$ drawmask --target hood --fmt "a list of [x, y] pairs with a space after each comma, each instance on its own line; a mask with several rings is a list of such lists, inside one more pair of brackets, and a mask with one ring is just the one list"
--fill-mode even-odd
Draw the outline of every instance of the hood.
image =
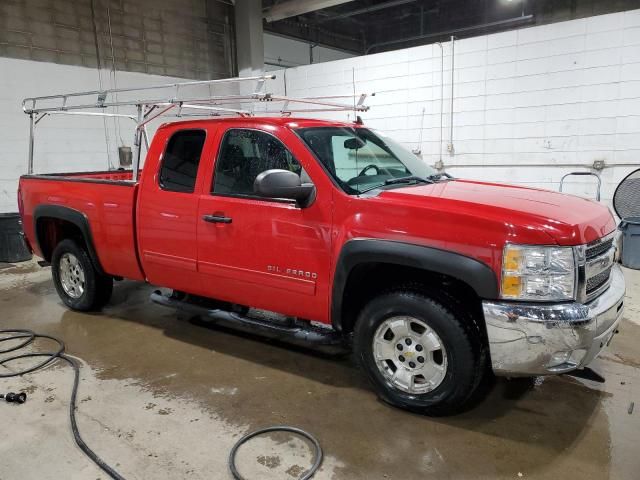
[[403, 187], [384, 191], [379, 195], [387, 201], [403, 201], [409, 203], [420, 203], [441, 211], [453, 213], [460, 212], [525, 228], [542, 230], [551, 236], [559, 245], [574, 245], [591, 242], [613, 231], [616, 227], [614, 218], [608, 208], [596, 202], [579, 197], [546, 190], [511, 185], [462, 180], [454, 180], [425, 185]]

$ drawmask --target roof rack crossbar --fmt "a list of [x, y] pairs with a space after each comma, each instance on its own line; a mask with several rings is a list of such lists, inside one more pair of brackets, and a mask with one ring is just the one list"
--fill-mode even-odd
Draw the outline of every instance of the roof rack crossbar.
[[[289, 116], [293, 113], [337, 112], [342, 111], [364, 112], [370, 108], [364, 104], [367, 94], [322, 96], [295, 98], [266, 92], [267, 81], [277, 78], [272, 73], [258, 76], [170, 83], [143, 87], [131, 87], [68, 93], [25, 98], [22, 102], [23, 110], [30, 118], [29, 152], [27, 172], [33, 174], [33, 151], [35, 127], [44, 117], [51, 115], [80, 115], [129, 118], [136, 123], [133, 159], [133, 181], [137, 181], [142, 141], [147, 139], [146, 124], [162, 116], [185, 117], [274, 115]], [[231, 85], [255, 81], [255, 87], [246, 94], [241, 93], [242, 87], [238, 88], [238, 92], [226, 95], [214, 94], [213, 87], [220, 85]], [[145, 93], [154, 92], [159, 97], [158, 90], [172, 89], [172, 96], [163, 98], [145, 98]], [[208, 93], [196, 97], [197, 92], [192, 91], [190, 96], [186, 94], [190, 87], [208, 86]], [[135, 107], [136, 115], [120, 113], [119, 107]], [[265, 105], [269, 103], [281, 103], [280, 109], [270, 109]], [[128, 92], [134, 98], [125, 100], [117, 96]], [[350, 99], [352, 103], [339, 103]], [[250, 108], [243, 108], [248, 103]], [[108, 111], [111, 107], [116, 111]]]
[[[143, 105], [147, 107], [171, 104], [211, 105], [217, 107], [221, 105], [258, 102], [282, 102], [288, 104], [292, 102], [314, 104], [319, 107], [318, 112], [325, 106], [333, 110], [339, 108], [347, 111], [354, 109], [354, 105], [337, 103], [334, 100], [358, 98], [355, 109], [359, 111], [365, 111], [369, 109], [363, 104], [367, 94], [293, 98], [269, 93], [263, 90], [267, 80], [275, 79], [275, 74], [250, 77], [184, 82], [134, 88], [122, 88], [69, 93], [25, 98], [22, 103], [23, 111], [27, 114], [36, 114], [52, 112], [58, 112], [96, 110], [103, 110], [110, 108]], [[180, 97], [181, 88], [184, 92], [184, 87], [237, 83], [246, 81], [257, 81], [256, 86], [252, 93], [244, 94], [213, 95], [191, 96]], [[143, 93], [168, 88], [175, 88], [175, 96], [168, 98], [144, 98]], [[127, 100], [120, 100], [113, 94], [126, 92], [140, 95], [133, 99]], [[226, 109], [227, 114], [247, 115], [247, 109]], [[83, 97], [97, 96], [95, 102], [89, 103]], [[83, 99], [82, 102], [74, 104], [73, 100]], [[262, 113], [258, 110], [249, 113]], [[288, 108], [282, 108], [283, 111], [289, 111]], [[220, 112], [224, 111], [221, 107]]]
[[[37, 102], [49, 100], [61, 100], [62, 104], [59, 108], [79, 108], [79, 106], [72, 107], [67, 105], [68, 100], [71, 98], [87, 96], [97, 96], [98, 100], [96, 103], [112, 104], [115, 102], [105, 102], [107, 96], [119, 93], [143, 92], [147, 91], [174, 88], [178, 91], [182, 87], [198, 86], [224, 84], [230, 84], [251, 81], [258, 81], [258, 86], [253, 93], [260, 93], [261, 86], [265, 84], [266, 80], [275, 79], [275, 75], [260, 75], [262, 76], [244, 77], [237, 77], [233, 78], [170, 83], [143, 87], [131, 87], [68, 93], [25, 98], [22, 103], [25, 113], [38, 112]], [[134, 105], [137, 103], [149, 103], [153, 101], [139, 99], [141, 100], [125, 102], [126, 105]], [[31, 108], [27, 107], [28, 102], [31, 104]], [[86, 106], [80, 106], [80, 108], [86, 108]]]

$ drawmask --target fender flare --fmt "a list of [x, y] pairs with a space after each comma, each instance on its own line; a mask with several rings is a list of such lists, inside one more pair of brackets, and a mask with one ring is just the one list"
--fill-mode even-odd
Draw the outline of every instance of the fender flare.
[[[90, 226], [89, 220], [85, 214], [77, 210], [67, 207], [56, 205], [38, 205], [34, 210], [33, 216], [35, 237], [38, 244], [39, 250], [43, 253], [41, 238], [42, 233], [38, 227], [39, 220], [43, 218], [52, 218], [66, 221], [77, 227], [80, 231], [87, 247], [88, 254], [96, 271], [103, 275], [106, 275], [101, 265], [97, 255]], [[44, 259], [49, 261], [52, 259]]]
[[426, 271], [443, 274], [457, 279], [469, 285], [481, 299], [494, 299], [499, 297], [499, 287], [497, 278], [493, 270], [486, 264], [473, 258], [457, 253], [436, 248], [395, 241], [357, 238], [348, 241], [343, 246], [336, 264], [332, 293], [331, 306], [331, 314], [332, 324], [335, 329], [342, 331], [343, 294], [350, 274], [356, 266], [366, 263], [383, 263], [418, 268]]

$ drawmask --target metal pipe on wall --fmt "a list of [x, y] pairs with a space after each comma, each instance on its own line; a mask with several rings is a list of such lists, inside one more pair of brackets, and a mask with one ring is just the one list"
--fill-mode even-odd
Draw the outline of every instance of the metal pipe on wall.
[[[439, 114], [440, 118], [439, 137], [439, 143], [438, 160], [435, 165], [436, 170], [443, 170], [444, 166], [442, 150], [443, 140], [444, 94], [444, 48], [441, 42], [436, 42], [436, 44], [440, 49], [440, 107]], [[423, 107], [418, 148], [412, 151], [418, 156], [422, 151], [422, 143], [424, 124], [425, 107], [424, 109]]]
[[450, 135], [448, 147], [447, 149], [450, 155], [454, 155], [453, 135], [454, 125], [453, 127], [454, 111], [453, 109], [454, 105], [454, 84], [455, 62], [455, 39], [456, 37], [452, 35], [451, 38], [451, 88], [450, 111]]
[[441, 69], [440, 76], [440, 120], [439, 143], [439, 158], [438, 165], [435, 167], [440, 170], [444, 168], [443, 158], [442, 154], [443, 136], [443, 117], [444, 113], [443, 109], [444, 103], [444, 48], [441, 42], [436, 43], [440, 48], [441, 60], [440, 65]]
[[309, 64], [313, 64], [314, 62], [314, 56], [313, 54], [314, 48], [318, 46], [318, 43], [309, 43]]
[[33, 174], [33, 164], [34, 142], [34, 113], [29, 114], [30, 120], [29, 146], [28, 151], [28, 163], [27, 174]]
[[[612, 167], [637, 167], [637, 163], [623, 163], [617, 162], [615, 163], [606, 163], [599, 169], [594, 168], [593, 164], [554, 163], [553, 164], [545, 163], [517, 163], [517, 167], [546, 167], [544, 168], [553, 167], [568, 167], [583, 168], [595, 170], [600, 170]], [[459, 163], [450, 166], [453, 168], [483, 168], [487, 167], [494, 168], [512, 168], [515, 164], [489, 163], [476, 164], [470, 163]]]
[[132, 179], [134, 182], [138, 181], [139, 172], [141, 156], [141, 148], [143, 131], [142, 131], [144, 119], [143, 105], [138, 103], [137, 108], [137, 127], [135, 132], [134, 143], [133, 161], [132, 170]]

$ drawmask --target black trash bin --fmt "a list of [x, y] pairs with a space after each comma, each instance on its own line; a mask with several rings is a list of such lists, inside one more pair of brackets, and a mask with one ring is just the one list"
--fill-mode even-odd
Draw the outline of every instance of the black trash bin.
[[7, 262], [12, 263], [26, 261], [32, 259], [32, 254], [27, 246], [23, 235], [21, 219], [19, 213], [0, 213], [0, 262]]
[[622, 243], [621, 262], [623, 266], [633, 269], [640, 269], [640, 217], [627, 217], [621, 221], [619, 228], [622, 233]]

